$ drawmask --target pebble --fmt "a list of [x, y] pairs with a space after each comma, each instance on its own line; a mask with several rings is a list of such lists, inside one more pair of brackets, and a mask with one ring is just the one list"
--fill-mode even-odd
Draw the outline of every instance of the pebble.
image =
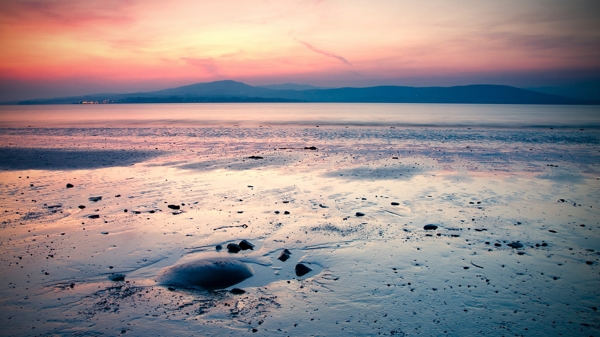
[[399, 203], [397, 202], [391, 202], [391, 205], [394, 206], [399, 206]]
[[242, 289], [238, 288], [234, 288], [230, 290], [230, 294], [231, 293], [235, 295], [240, 295], [246, 293], [246, 291]]
[[66, 186], [66, 188], [72, 188], [75, 186], [73, 184], [69, 183], [67, 183]]
[[92, 202], [96, 202], [102, 200], [102, 196], [96, 196], [94, 197], [89, 197], [88, 200]]
[[125, 276], [124, 274], [116, 273], [118, 274], [113, 274], [109, 276], [109, 279], [112, 281], [118, 282], [119, 281], [123, 281], [125, 280]]
[[231, 243], [227, 245], [228, 252], [231, 253], [237, 253], [243, 249], [238, 245], [233, 243]]
[[222, 245], [216, 245], [215, 249], [216, 249], [217, 252], [220, 252], [222, 249], [223, 248]]
[[356, 215], [358, 217], [366, 216], [365, 215], [365, 213], [361, 212], [356, 212], [355, 216]]
[[79, 205], [78, 207], [79, 209], [83, 209], [87, 207], [83, 205]]
[[516, 249], [524, 247], [523, 246], [523, 244], [519, 242], [514, 242], [507, 244], [509, 246]]
[[439, 227], [436, 225], [432, 224], [428, 224], [424, 226], [424, 230], [435, 230]]
[[287, 261], [291, 256], [292, 253], [289, 250], [285, 249], [281, 252], [281, 253], [278, 259], [283, 262]]
[[309, 273], [312, 269], [301, 263], [298, 263], [295, 267], [295, 272], [298, 277], [304, 276], [305, 275]]
[[242, 250], [249, 250], [247, 249], [253, 250], [254, 247], [255, 246], [246, 240], [242, 240], [238, 245], [241, 249]]
[[92, 219], [96, 219], [100, 217], [98, 214], [90, 214], [92, 215], [88, 215], [88, 218]]
[[168, 208], [175, 210], [179, 210], [180, 208], [180, 206], [178, 205], [174, 205], [170, 204], [172, 205], [168, 205]]

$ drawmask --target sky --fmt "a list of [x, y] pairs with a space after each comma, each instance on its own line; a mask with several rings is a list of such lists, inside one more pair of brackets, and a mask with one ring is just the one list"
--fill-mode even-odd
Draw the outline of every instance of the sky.
[[361, 87], [379, 85], [446, 86], [473, 84], [502, 84], [520, 87], [567, 86], [600, 81], [600, 0], [408, 0], [309, 0], [303, 1], [261, 0], [2, 0], [0, 4], [0, 101], [113, 92], [119, 93], [155, 90], [201, 82], [231, 79], [254, 85], [262, 85], [292, 82], [327, 87]]

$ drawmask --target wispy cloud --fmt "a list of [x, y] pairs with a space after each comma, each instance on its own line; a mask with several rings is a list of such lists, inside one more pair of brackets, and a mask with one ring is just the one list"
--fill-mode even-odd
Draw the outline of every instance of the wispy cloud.
[[180, 59], [191, 65], [198, 67], [204, 70], [206, 74], [210, 75], [214, 75], [219, 73], [219, 68], [217, 64], [213, 58], [201, 58], [185, 57], [181, 57]]
[[302, 44], [314, 52], [329, 57], [337, 59], [342, 62], [348, 65], [352, 65], [347, 59], [341, 56], [328, 51], [327, 51], [317, 48], [310, 44], [304, 41], [295, 38], [293, 39]]

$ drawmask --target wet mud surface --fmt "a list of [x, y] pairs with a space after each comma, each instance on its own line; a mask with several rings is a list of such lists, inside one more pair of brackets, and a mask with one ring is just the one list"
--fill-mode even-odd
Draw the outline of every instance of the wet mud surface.
[[0, 243], [0, 322], [3, 335], [134, 335], [250, 335], [289, 336], [396, 335], [490, 335], [600, 335], [600, 159], [600, 132], [591, 130], [526, 130], [333, 127], [309, 128], [256, 128], [164, 129], [0, 129]]

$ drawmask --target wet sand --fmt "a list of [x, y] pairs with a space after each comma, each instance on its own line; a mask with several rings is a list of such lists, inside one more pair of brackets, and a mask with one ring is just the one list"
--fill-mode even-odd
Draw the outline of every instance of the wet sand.
[[[600, 131], [594, 130], [338, 127], [193, 128], [0, 129], [0, 261], [1, 265], [0, 320], [4, 335], [269, 335], [278, 336], [405, 335], [599, 335], [600, 274]], [[205, 289], [174, 282], [160, 282], [160, 276], [174, 266], [224, 259], [251, 268], [253, 275], [232, 286]], [[226, 245], [246, 240], [255, 247], [230, 254]], [[300, 262], [312, 271], [297, 277], [295, 266]], [[291, 253], [286, 261], [278, 259], [285, 248]], [[438, 226], [433, 230], [423, 229], [428, 223]]]

